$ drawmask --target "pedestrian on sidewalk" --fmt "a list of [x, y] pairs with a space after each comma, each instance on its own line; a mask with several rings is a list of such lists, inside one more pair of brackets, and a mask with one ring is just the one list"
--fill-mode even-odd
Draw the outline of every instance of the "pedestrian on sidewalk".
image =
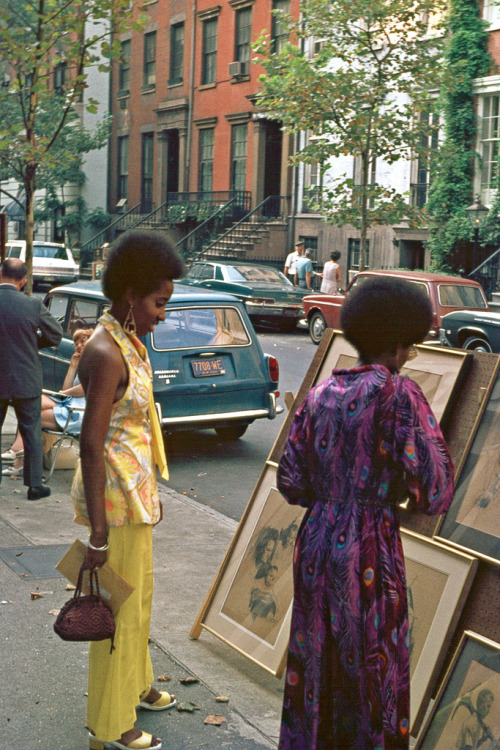
[[310, 391], [296, 413], [278, 468], [278, 487], [289, 503], [307, 507], [297, 538], [294, 559], [294, 596], [279, 749], [284, 750], [341, 748], [345, 750], [409, 748], [409, 634], [405, 572], [399, 526], [399, 504], [409, 497], [409, 509], [432, 515], [446, 512], [453, 498], [453, 466], [438, 423], [418, 385], [398, 372], [410, 355], [413, 344], [422, 341], [433, 323], [429, 298], [405, 280], [372, 279], [352, 291], [341, 309], [341, 325], [346, 337], [359, 351], [359, 363], [352, 369], [334, 370], [331, 376]]
[[72, 493], [77, 523], [88, 525], [90, 533], [84, 565], [86, 569], [99, 568], [106, 562], [136, 589], [117, 612], [114, 650], [110, 654], [109, 641], [90, 643], [87, 718], [91, 750], [103, 750], [105, 742], [117, 748], [161, 749], [161, 740], [135, 727], [137, 707], [157, 711], [172, 708], [176, 703], [175, 697], [152, 686], [153, 674], [148, 646], [153, 586], [152, 550], [152, 529], [161, 519], [161, 507], [157, 490], [155, 461], [163, 478], [168, 478], [161, 429], [153, 400], [151, 367], [146, 350], [138, 337], [144, 336], [165, 318], [165, 306], [173, 291], [173, 280], [182, 277], [185, 265], [172, 244], [161, 233], [132, 231], [120, 236], [112, 245], [102, 277], [103, 292], [112, 302], [110, 309], [101, 316], [94, 334], [81, 355], [79, 374], [86, 396], [86, 407], [80, 438], [80, 461], [73, 480]]
[[303, 256], [302, 256], [296, 261], [295, 268], [295, 283], [298, 287], [312, 290], [312, 284], [313, 266], [311, 258], [313, 252], [309, 249], [306, 249]]
[[[41, 429], [62, 430], [66, 427], [66, 435], [79, 435], [83, 418], [83, 413], [85, 406], [84, 392], [77, 374], [80, 356], [86, 343], [92, 334], [94, 328], [74, 330], [73, 339], [75, 351], [71, 358], [69, 366], [60, 392], [49, 395], [44, 393], [41, 397]], [[24, 455], [24, 447], [22, 437], [18, 430], [14, 441], [8, 450], [1, 455], [4, 462], [13, 461], [12, 465], [2, 470], [3, 475], [17, 476], [23, 471]]]
[[326, 294], [337, 294], [341, 281], [341, 270], [338, 262], [341, 256], [341, 253], [337, 251], [332, 251], [330, 254], [330, 261], [325, 262], [321, 276], [322, 280], [320, 288], [320, 292]]
[[1, 266], [0, 301], [0, 349], [2, 360], [0, 371], [0, 436], [9, 404], [13, 405], [24, 446], [24, 483], [28, 488], [28, 500], [37, 500], [50, 495], [50, 488], [42, 483], [41, 393], [42, 389], [42, 368], [37, 349], [57, 345], [61, 340], [63, 331], [56, 319], [52, 316], [39, 298], [27, 296], [21, 292], [27, 280], [27, 268], [19, 258], [7, 258]]
[[286, 260], [285, 259], [284, 273], [291, 283], [295, 285], [297, 284], [296, 279], [296, 265], [297, 261], [301, 258], [304, 250], [304, 242], [299, 240], [295, 243], [294, 250], [288, 254]]

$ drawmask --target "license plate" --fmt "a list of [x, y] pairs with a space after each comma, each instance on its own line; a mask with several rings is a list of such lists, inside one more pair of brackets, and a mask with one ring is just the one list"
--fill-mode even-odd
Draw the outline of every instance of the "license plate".
[[225, 372], [224, 362], [222, 358], [216, 358], [218, 359], [202, 360], [194, 360], [190, 362], [194, 377], [201, 377], [223, 375]]

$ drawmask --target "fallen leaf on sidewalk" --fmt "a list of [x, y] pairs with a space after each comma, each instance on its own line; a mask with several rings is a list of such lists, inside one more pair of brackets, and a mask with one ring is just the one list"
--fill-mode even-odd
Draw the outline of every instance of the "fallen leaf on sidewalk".
[[206, 717], [204, 721], [204, 724], [208, 724], [217, 726], [221, 726], [223, 722], [227, 722], [227, 718], [223, 716], [219, 715], [215, 715], [211, 714]]
[[51, 609], [50, 611], [49, 609], [49, 614], [57, 616], [60, 612], [60, 609]]
[[41, 598], [45, 595], [44, 594], [36, 592], [30, 592], [31, 599], [34, 600]]
[[72, 584], [68, 583], [65, 587], [65, 590], [70, 591], [76, 590], [76, 586]]
[[171, 677], [169, 676], [164, 675], [160, 675], [157, 677], [157, 681], [162, 682], [167, 682], [171, 680]]
[[200, 709], [196, 704], [192, 703], [187, 703], [179, 702], [181, 703], [177, 703], [177, 711], [182, 712], [188, 712], [192, 713], [197, 710], [201, 710]]
[[215, 701], [221, 703], [228, 703], [229, 701], [229, 697], [227, 696], [216, 696]]
[[179, 678], [179, 682], [182, 684], [190, 684], [199, 683], [199, 679], [195, 677], [191, 676], [187, 677]]

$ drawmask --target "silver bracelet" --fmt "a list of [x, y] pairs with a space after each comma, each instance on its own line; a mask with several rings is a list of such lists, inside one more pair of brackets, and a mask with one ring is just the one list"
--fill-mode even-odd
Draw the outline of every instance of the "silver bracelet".
[[90, 550], [98, 552], [103, 552], [108, 550], [109, 546], [108, 542], [106, 544], [100, 547], [93, 546], [89, 539], [87, 543], [87, 546]]

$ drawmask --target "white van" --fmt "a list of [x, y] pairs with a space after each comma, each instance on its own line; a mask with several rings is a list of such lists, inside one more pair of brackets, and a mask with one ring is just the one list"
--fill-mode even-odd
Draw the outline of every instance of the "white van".
[[[56, 283], [71, 283], [79, 279], [79, 265], [75, 262], [71, 250], [59, 243], [38, 241], [33, 242], [33, 281], [35, 286], [45, 284], [51, 286]], [[25, 263], [26, 255], [26, 240], [13, 240], [6, 243], [6, 257], [18, 257]]]

